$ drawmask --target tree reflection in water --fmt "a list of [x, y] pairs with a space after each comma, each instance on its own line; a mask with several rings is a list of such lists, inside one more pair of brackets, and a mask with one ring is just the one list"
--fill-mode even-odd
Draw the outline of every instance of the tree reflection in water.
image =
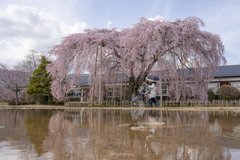
[[46, 152], [45, 150], [44, 152], [42, 145], [44, 140], [48, 135], [48, 131], [49, 119], [52, 115], [52, 111], [50, 110], [31, 110], [25, 113], [25, 118], [24, 122], [26, 130], [26, 136], [28, 136], [31, 144], [33, 144], [38, 156], [42, 156], [40, 155]]
[[[220, 113], [216, 114], [212, 112], [202, 111], [179, 111], [141, 110], [81, 110], [63, 110], [59, 111], [45, 110], [18, 110], [0, 110], [0, 126], [7, 126], [0, 129], [0, 140], [9, 142], [17, 148], [22, 150], [22, 159], [27, 159], [29, 154], [35, 155], [35, 157], [48, 157], [45, 155], [51, 155], [46, 159], [67, 159], [71, 158], [76, 159], [149, 159], [224, 159], [231, 159], [231, 154], [230, 149], [239, 149], [240, 136], [240, 121], [238, 117], [231, 116], [232, 112], [224, 115]], [[120, 124], [138, 125], [138, 122], [159, 122], [164, 121], [166, 125], [146, 125], [144, 129], [138, 130], [132, 130], [131, 127], [124, 126], [120, 127]], [[35, 151], [30, 148], [32, 143]]]

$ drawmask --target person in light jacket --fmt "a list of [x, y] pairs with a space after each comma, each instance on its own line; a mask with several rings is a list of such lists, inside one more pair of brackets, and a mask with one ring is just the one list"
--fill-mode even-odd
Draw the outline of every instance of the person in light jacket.
[[149, 97], [149, 101], [150, 107], [152, 107], [152, 103], [155, 103], [155, 105], [160, 106], [156, 98], [156, 82], [152, 82], [152, 83], [149, 87], [150, 93]]

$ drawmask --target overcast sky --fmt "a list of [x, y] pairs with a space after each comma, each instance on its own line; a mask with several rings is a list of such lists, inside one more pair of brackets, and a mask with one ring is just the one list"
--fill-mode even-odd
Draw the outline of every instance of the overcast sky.
[[120, 29], [130, 27], [138, 22], [141, 17], [152, 18], [162, 17], [166, 21], [174, 21], [178, 18], [183, 19], [192, 16], [200, 17], [207, 25], [204, 29], [214, 34], [220, 35], [226, 50], [225, 56], [229, 65], [236, 64], [240, 64], [240, 0], [153, 0], [1, 0], [0, 7], [0, 63], [4, 63], [11, 66], [23, 59], [30, 49], [47, 52], [47, 48], [60, 43], [61, 38], [69, 34], [82, 32], [87, 28], [115, 28]]

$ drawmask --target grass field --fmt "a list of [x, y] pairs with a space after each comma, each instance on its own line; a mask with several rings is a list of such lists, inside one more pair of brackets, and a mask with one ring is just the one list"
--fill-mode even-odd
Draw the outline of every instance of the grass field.
[[0, 106], [7, 106], [8, 104], [8, 102], [0, 102]]

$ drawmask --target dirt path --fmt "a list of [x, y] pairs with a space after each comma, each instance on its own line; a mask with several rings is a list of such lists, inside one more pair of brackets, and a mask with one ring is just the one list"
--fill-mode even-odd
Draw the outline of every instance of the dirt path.
[[162, 107], [164, 108], [155, 107], [151, 108], [147, 107], [142, 108], [134, 107], [69, 107], [53, 105], [18, 105], [20, 106], [11, 105], [13, 106], [0, 104], [0, 109], [73, 109], [77, 110], [82, 109], [114, 109], [131, 110], [168, 110], [178, 110], [203, 111], [219, 111], [219, 110], [223, 111], [236, 110], [240, 110], [240, 107]]

